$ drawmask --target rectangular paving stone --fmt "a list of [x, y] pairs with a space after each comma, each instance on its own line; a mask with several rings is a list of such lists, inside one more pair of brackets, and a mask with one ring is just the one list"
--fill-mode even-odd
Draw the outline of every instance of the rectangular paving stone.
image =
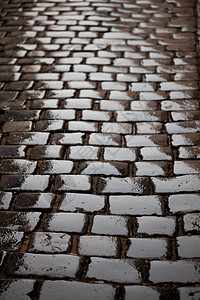
[[6, 192], [0, 191], [0, 210], [5, 210], [9, 209], [10, 204], [12, 199], [12, 193], [8, 192]]
[[40, 299], [43, 300], [48, 300], [46, 299], [52, 300], [56, 298], [56, 299], [60, 300], [66, 297], [70, 299], [74, 299], [79, 300], [86, 299], [90, 300], [97, 299], [114, 300], [115, 294], [115, 289], [113, 286], [106, 284], [99, 284], [89, 283], [74, 281], [68, 281], [60, 280], [52, 281], [46, 280], [43, 284], [40, 294]]
[[115, 237], [101, 236], [86, 235], [88, 236], [81, 236], [79, 242], [78, 253], [83, 256], [103, 256], [107, 257], [112, 256], [116, 256], [117, 252], [117, 238]]
[[54, 255], [48, 254], [43, 254], [21, 253], [13, 254], [12, 258], [6, 271], [7, 274], [14, 275], [22, 275], [44, 276], [52, 277], [57, 278], [63, 278], [70, 277], [74, 278], [79, 268], [80, 258], [77, 256], [61, 254]]
[[114, 177], [106, 178], [101, 177], [100, 180], [99, 192], [105, 194], [105, 193], [114, 194], [120, 193], [123, 194], [144, 194], [148, 193], [149, 185], [149, 181], [148, 179], [143, 177], [131, 178], [132, 177], [118, 178]]
[[167, 176], [168, 174], [168, 170], [169, 164], [166, 162], [135, 162], [136, 172], [136, 176]]
[[126, 163], [118, 162], [119, 163], [114, 162], [110, 163], [106, 162], [102, 162], [98, 161], [100, 162], [87, 162], [81, 163], [80, 168], [81, 174], [92, 175], [102, 175], [109, 176], [114, 175], [118, 176], [127, 175], [127, 170], [128, 166]]
[[14, 280], [1, 280], [0, 283], [0, 291], [2, 299], [12, 299], [13, 295], [15, 295], [15, 299], [18, 300], [22, 299], [27, 300], [28, 300], [29, 296], [29, 294], [33, 292], [34, 288], [35, 280], [29, 279], [16, 279]]
[[109, 121], [111, 118], [111, 114], [110, 112], [96, 111], [88, 110], [84, 110], [82, 116], [82, 120], [91, 121]]
[[199, 267], [199, 262], [197, 261], [189, 261], [182, 260], [180, 261], [152, 261], [150, 267], [150, 275], [149, 280], [154, 283], [167, 283], [171, 282], [178, 283], [195, 283], [199, 282], [200, 278]]
[[24, 212], [4, 211], [6, 212], [1, 211], [0, 214], [0, 225], [1, 229], [4, 229], [16, 231], [24, 231], [26, 232], [34, 230], [38, 222], [41, 215], [41, 213], [37, 212]]
[[143, 196], [134, 196], [124, 195], [120, 195], [118, 196], [111, 196], [109, 197], [110, 209], [111, 214], [134, 215], [162, 215], [161, 198], [158, 196], [151, 195]]
[[143, 160], [149, 160], [147, 161], [156, 160], [162, 160], [160, 161], [167, 160], [172, 160], [172, 152], [170, 147], [144, 147], [140, 149]]
[[167, 135], [162, 134], [159, 134], [155, 135], [129, 135], [125, 136], [126, 142], [128, 147], [148, 147], [163, 146], [167, 146], [168, 142], [167, 141]]
[[19, 251], [23, 241], [22, 241], [24, 234], [23, 232], [11, 231], [1, 230], [0, 235], [0, 248], [1, 250], [12, 251]]
[[128, 234], [128, 227], [127, 229], [128, 222], [128, 218], [126, 217], [117, 216], [101, 215], [96, 215], [94, 218], [93, 224], [91, 232], [95, 234], [114, 235], [122, 235], [127, 236]]
[[174, 217], [165, 217], [149, 216], [145, 216], [143, 217], [138, 217], [137, 220], [138, 224], [138, 228], [137, 232], [139, 233], [143, 233], [149, 235], [164, 235], [173, 236], [175, 232], [176, 226], [176, 218]]
[[199, 131], [200, 125], [200, 121], [188, 121], [184, 122], [179, 122], [167, 123], [165, 124], [167, 132], [170, 134], [174, 134], [189, 133], [194, 133]]
[[[175, 121], [188, 121], [199, 120], [200, 118], [199, 114], [200, 114], [199, 110], [195, 111], [191, 111], [177, 112], [171, 112], [172, 120]], [[199, 125], [199, 122], [198, 123]]]
[[68, 160], [45, 160], [41, 165], [39, 171], [40, 174], [67, 174], [71, 172], [73, 168], [73, 162]]
[[8, 143], [10, 144], [14, 144], [37, 145], [41, 145], [46, 144], [49, 136], [49, 133], [39, 132], [28, 132], [12, 133], [12, 131], [9, 135], [8, 139]]
[[104, 150], [104, 160], [117, 161], [135, 161], [136, 159], [136, 150], [131, 148], [127, 148], [109, 147], [105, 147]]
[[200, 172], [200, 164], [198, 160], [187, 160], [183, 161], [175, 161], [174, 164], [174, 174], [178, 175], [187, 174], [199, 174]]
[[105, 121], [102, 125], [101, 131], [104, 133], [116, 133], [127, 134], [131, 134], [132, 132], [132, 124], [116, 123], [106, 122]]
[[195, 231], [199, 232], [200, 230], [200, 213], [196, 212], [198, 213], [189, 213], [184, 215], [183, 218], [184, 228], [185, 232]]
[[187, 192], [197, 192], [199, 191], [200, 177], [199, 175], [184, 175], [182, 176], [178, 176], [171, 178], [152, 178], [153, 184], [154, 184], [156, 193], [168, 193]]
[[193, 236], [180, 236], [176, 238], [177, 242], [178, 256], [181, 258], [191, 258], [189, 259], [195, 258], [199, 258], [200, 256], [200, 237], [199, 235], [195, 235]]
[[14, 204], [15, 209], [23, 210], [30, 209], [48, 209], [51, 207], [51, 203], [54, 197], [54, 194], [52, 193], [20, 193], [17, 198]]
[[181, 90], [186, 90], [195, 89], [199, 88], [197, 86], [197, 81], [192, 81], [188, 82], [184, 81], [179, 81], [173, 82], [167, 81], [169, 82], [162, 82], [160, 86], [161, 86], [161, 91], [169, 91], [176, 90], [174, 91]]
[[185, 212], [199, 211], [200, 209], [200, 194], [176, 194], [178, 195], [173, 195], [169, 196], [168, 200], [169, 204], [169, 208], [172, 213], [181, 213]]
[[43, 132], [53, 131], [62, 130], [62, 129], [64, 125], [64, 120], [43, 120], [45, 121], [40, 121], [36, 122], [35, 127], [36, 130], [39, 131], [45, 131]]
[[10, 132], [17, 131], [15, 132], [20, 131], [30, 131], [32, 127], [32, 122], [30, 121], [20, 121], [16, 122], [5, 122], [3, 126], [3, 132]]
[[159, 238], [130, 238], [129, 241], [131, 243], [129, 248], [127, 252], [127, 257], [145, 259], [149, 260], [158, 259], [165, 259], [167, 255], [168, 249], [168, 241], [167, 239]]
[[137, 267], [136, 262], [132, 259], [114, 259], [98, 258], [92, 257], [91, 260], [88, 271], [87, 272], [86, 278], [94, 278], [98, 280], [104, 280], [112, 282], [123, 283], [141, 283], [141, 274]]
[[55, 99], [60, 98], [66, 98], [70, 97], [69, 98], [74, 96], [75, 90], [73, 89], [64, 89], [60, 90], [52, 90], [49, 94], [49, 98], [51, 98], [49, 99], [54, 98], [52, 99], [57, 98]]
[[98, 132], [98, 123], [96, 122], [79, 121], [69, 121], [68, 124], [68, 130], [70, 131], [74, 131], [78, 132], [76, 131], [87, 132]]
[[198, 101], [196, 100], [165, 100], [161, 102], [161, 109], [167, 111], [177, 111], [194, 110], [198, 110], [199, 108]]
[[2, 120], [5, 122], [14, 121], [35, 121], [39, 119], [40, 113], [42, 111], [38, 110], [26, 110], [28, 111], [22, 110], [10, 110], [5, 112]]
[[59, 145], [48, 145], [44, 146], [34, 146], [31, 152], [31, 159], [42, 159], [49, 158], [47, 159], [53, 158], [58, 159], [62, 157], [63, 147]]
[[82, 138], [84, 134], [82, 133], [76, 132], [74, 133], [57, 133], [53, 134], [52, 139], [52, 144], [58, 144], [67, 145], [82, 144]]
[[180, 147], [178, 151], [179, 153], [179, 158], [186, 159], [192, 159], [192, 158], [196, 159], [200, 158], [200, 148], [198, 146], [194, 146], [190, 147], [191, 146], [187, 147]]
[[97, 160], [98, 158], [98, 153], [100, 148], [99, 147], [91, 146], [72, 146], [69, 148], [70, 150], [69, 158], [73, 160]]
[[180, 300], [198, 300], [200, 296], [200, 288], [198, 287], [194, 287], [190, 286], [192, 287], [179, 287], [178, 289]]
[[10, 190], [20, 190], [25, 191], [23, 190], [34, 191], [43, 191], [48, 187], [49, 181], [49, 175], [6, 175], [0, 179], [0, 185], [1, 189]]
[[[153, 111], [155, 112], [153, 113], [155, 114], [156, 113], [159, 115], [160, 112], [159, 111], [157, 112], [154, 111], [156, 111], [157, 111], [157, 101], [153, 101], [149, 100], [150, 101], [144, 101], [140, 100], [138, 101], [136, 100], [131, 102], [131, 110], [136, 111], [143, 111], [145, 112], [143, 113], [147, 113], [144, 111]], [[165, 117], [166, 118], [165, 114], [162, 114], [163, 118]]]
[[3, 174], [32, 174], [36, 168], [37, 164], [37, 162], [33, 162], [23, 159], [2, 159], [0, 165], [0, 173]]
[[90, 135], [89, 144], [92, 145], [110, 146], [119, 146], [121, 142], [121, 138], [120, 135], [116, 134], [112, 134], [98, 133], [93, 133]]
[[72, 98], [70, 99], [66, 99], [64, 102], [64, 108], [71, 109], [77, 109], [75, 110], [84, 109], [91, 109], [92, 105], [92, 100], [88, 98], [82, 98], [78, 99], [80, 98], [76, 99]]
[[134, 299], [135, 296], [137, 298], [135, 299], [142, 300], [146, 298], [149, 299], [159, 300], [160, 298], [160, 294], [155, 288], [147, 286], [131, 285], [133, 286], [129, 285], [131, 286], [125, 286], [125, 300], [130, 300]]
[[128, 102], [122, 101], [118, 101], [112, 100], [114, 101], [108, 100], [110, 101], [106, 100], [100, 100], [100, 110], [112, 111], [121, 110], [125, 110], [128, 106]]
[[74, 110], [64, 109], [58, 109], [60, 110], [55, 109], [53, 110], [47, 110], [45, 114], [44, 119], [51, 120], [74, 120], [75, 118], [75, 112]]
[[64, 191], [89, 191], [91, 186], [90, 179], [90, 177], [86, 175], [57, 175], [55, 181], [55, 186], [57, 190]]
[[69, 245], [70, 235], [64, 233], [38, 232], [34, 232], [31, 238], [31, 241], [29, 245], [28, 251], [32, 253], [36, 253], [40, 252], [51, 253], [55, 254], [56, 253], [66, 252]]
[[134, 122], [143, 121], [162, 121], [166, 120], [166, 116], [164, 112], [158, 111], [150, 112], [152, 111], [139, 111], [135, 112], [131, 111], [120, 111], [118, 112], [117, 113], [117, 121], [121, 121], [119, 122], [126, 121], [130, 121]]
[[81, 213], [64, 213], [58, 212], [60, 213], [50, 213], [45, 221], [44, 229], [47, 231], [60, 232], [70, 232], [70, 233], [74, 232], [81, 233], [84, 227], [86, 219], [86, 215]]
[[105, 204], [105, 198], [104, 196], [89, 194], [69, 193], [64, 193], [63, 197], [59, 211], [80, 212], [84, 211], [85, 212], [91, 212], [100, 211], [104, 208]]
[[140, 123], [136, 123], [136, 130], [137, 134], [161, 134], [163, 131], [163, 124], [160, 122], [138, 122]]
[[172, 137], [172, 145], [175, 146], [199, 146], [200, 144], [200, 134], [198, 133], [188, 133], [186, 134], [173, 134]]

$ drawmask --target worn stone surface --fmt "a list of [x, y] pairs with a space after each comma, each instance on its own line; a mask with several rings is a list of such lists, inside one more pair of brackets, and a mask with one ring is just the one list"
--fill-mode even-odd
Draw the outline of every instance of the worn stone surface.
[[0, 11], [0, 213], [0, 300], [53, 299], [158, 300], [199, 300], [200, 288], [199, 266], [200, 256], [200, 162], [199, 50], [200, 38], [200, 0], [49, 0], [1, 0]]

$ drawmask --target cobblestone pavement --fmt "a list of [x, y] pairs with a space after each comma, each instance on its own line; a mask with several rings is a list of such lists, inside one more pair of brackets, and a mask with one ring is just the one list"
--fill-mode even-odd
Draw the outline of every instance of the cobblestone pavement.
[[184, 300], [200, 300], [200, 181], [199, 94], [198, 17], [200, 10], [200, 2], [192, 0], [1, 0], [0, 43], [0, 91], [1, 123], [0, 170], [2, 175], [0, 182], [0, 248], [1, 273], [0, 282], [0, 300], [48, 299], [69, 300], [117, 300], [165, 300], [169, 299]]

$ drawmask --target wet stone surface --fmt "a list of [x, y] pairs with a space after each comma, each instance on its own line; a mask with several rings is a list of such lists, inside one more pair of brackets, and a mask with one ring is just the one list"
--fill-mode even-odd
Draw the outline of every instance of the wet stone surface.
[[200, 300], [200, 193], [200, 151], [199, 84], [200, 0], [87, 0], [83, 1], [63, 0], [8, 0], [1, 0], [0, 11], [0, 233], [0, 300], [90, 299], [121, 300]]
[[70, 299], [75, 299], [80, 300], [84, 298], [87, 299], [91, 300], [95, 298], [95, 299], [99, 299], [103, 297], [105, 299], [114, 299], [115, 293], [115, 287], [114, 289], [111, 285], [103, 284], [95, 284], [85, 283], [73, 281], [65, 281], [60, 280], [58, 281], [45, 281], [42, 287], [40, 299], [55, 299], [55, 297], [60, 300], [64, 297], [68, 297]]

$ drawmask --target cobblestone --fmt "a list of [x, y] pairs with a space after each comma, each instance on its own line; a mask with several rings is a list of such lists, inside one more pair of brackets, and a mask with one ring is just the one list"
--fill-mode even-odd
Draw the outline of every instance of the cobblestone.
[[199, 300], [200, 288], [199, 281], [200, 240], [199, 147], [199, 68], [200, 0], [87, 0], [83, 1], [63, 0], [1, 0], [0, 17], [0, 226], [0, 298], [4, 300], [43, 299], [64, 299], [161, 300]]

